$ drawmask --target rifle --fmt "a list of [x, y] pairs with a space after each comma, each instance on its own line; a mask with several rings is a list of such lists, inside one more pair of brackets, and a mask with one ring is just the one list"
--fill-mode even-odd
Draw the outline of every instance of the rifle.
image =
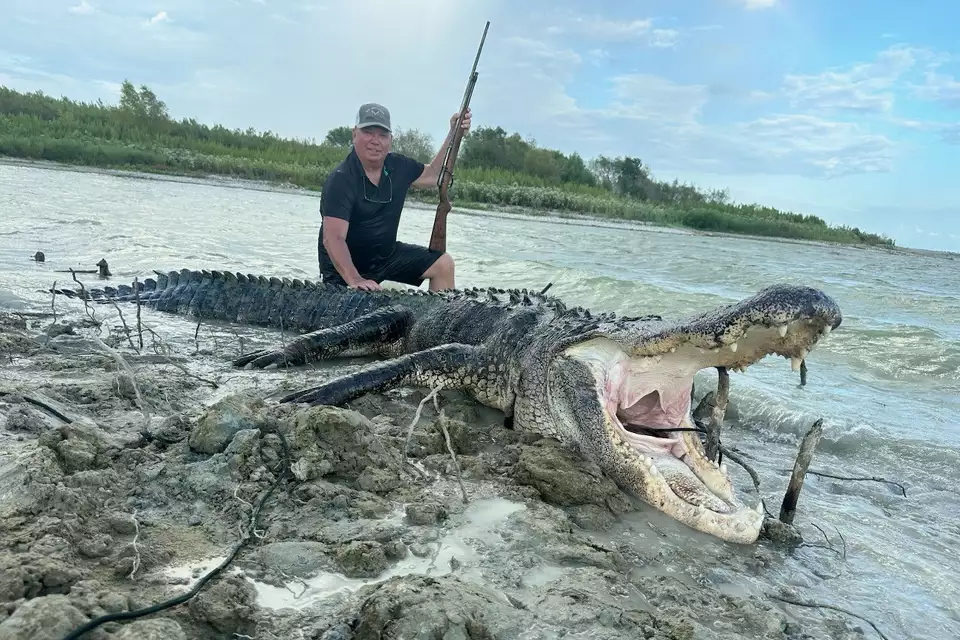
[[487, 20], [477, 53], [468, 81], [455, 127], [453, 139], [445, 151], [443, 165], [438, 180], [439, 200], [429, 244], [429, 248], [433, 250], [446, 251], [446, 218], [451, 209], [449, 190], [453, 181], [453, 171], [463, 135], [461, 126], [463, 117], [469, 105], [478, 76], [477, 66], [490, 23]]

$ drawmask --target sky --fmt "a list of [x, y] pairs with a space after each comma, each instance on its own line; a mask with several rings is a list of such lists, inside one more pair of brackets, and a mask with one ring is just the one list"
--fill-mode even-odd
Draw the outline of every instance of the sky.
[[439, 143], [459, 105], [485, 22], [490, 21], [472, 102], [473, 126], [500, 126], [544, 146], [585, 157], [629, 155], [640, 158], [659, 179], [691, 182], [706, 188], [728, 188], [733, 199], [818, 215], [828, 221], [894, 237], [900, 246], [960, 251], [960, 40], [956, 36], [960, 5], [954, 0], [697, 0], [596, 0], [589, 2], [530, 0], [202, 0], [0, 0], [0, 85], [116, 104], [123, 79], [150, 86], [167, 104], [172, 116], [320, 141], [333, 126], [352, 125], [360, 103], [376, 101], [390, 108], [395, 126], [429, 132]]

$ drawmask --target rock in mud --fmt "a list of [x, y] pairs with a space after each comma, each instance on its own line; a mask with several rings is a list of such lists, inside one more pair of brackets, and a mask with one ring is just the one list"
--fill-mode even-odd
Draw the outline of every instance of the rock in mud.
[[29, 433], [34, 435], [38, 435], [45, 431], [47, 427], [45, 421], [36, 409], [26, 405], [21, 405], [13, 408], [6, 416], [6, 429], [12, 432], [16, 432]]
[[334, 564], [327, 555], [327, 546], [321, 543], [309, 541], [284, 541], [267, 544], [258, 550], [259, 562], [271, 571], [279, 574], [302, 578], [308, 578], [321, 571], [334, 571]]
[[[60, 640], [76, 627], [88, 621], [87, 617], [71, 603], [67, 596], [56, 594], [30, 599], [19, 606], [7, 620], [0, 624], [0, 640]], [[106, 637], [101, 629], [95, 629], [85, 636], [91, 640], [101, 640]]]
[[257, 429], [263, 422], [260, 411], [265, 405], [262, 400], [243, 394], [234, 394], [223, 399], [210, 407], [202, 414], [190, 435], [188, 442], [191, 449], [197, 453], [214, 454], [223, 452], [237, 433], [244, 430]]
[[443, 638], [448, 640], [489, 639], [500, 637], [519, 637], [528, 624], [507, 600], [484, 588], [465, 583], [453, 577], [434, 578], [418, 576], [405, 579], [394, 577], [375, 586], [364, 588], [367, 594], [357, 614], [357, 623], [351, 640], [399, 640], [403, 638]]
[[61, 594], [69, 592], [70, 588], [80, 577], [80, 572], [67, 564], [60, 553], [47, 554], [39, 553], [39, 544], [35, 545], [38, 550], [17, 555], [0, 554], [0, 601], [12, 601], [22, 598], [32, 598], [49, 594]]
[[252, 636], [255, 625], [253, 618], [256, 589], [247, 579], [237, 575], [233, 575], [211, 582], [198, 596], [188, 602], [188, 607], [195, 620], [208, 624], [218, 632], [230, 636], [236, 634]]
[[109, 463], [111, 454], [119, 448], [119, 444], [92, 422], [74, 422], [42, 435], [39, 441], [41, 445], [47, 446], [55, 452], [62, 468], [67, 474], [106, 467]]
[[379, 541], [354, 541], [337, 548], [336, 557], [344, 574], [350, 578], [369, 578], [376, 577], [388, 568], [390, 564], [385, 547]]
[[446, 508], [441, 504], [434, 502], [424, 502], [422, 503], [411, 503], [406, 506], [405, 511], [407, 520], [410, 524], [417, 525], [433, 525], [445, 519], [448, 514]]
[[544, 502], [562, 507], [576, 507], [582, 505], [595, 505], [606, 509], [617, 515], [633, 510], [632, 500], [618, 488], [616, 484], [602, 473], [598, 466], [581, 458], [552, 439], [544, 439], [522, 449], [514, 476], [518, 483], [535, 487]]
[[[289, 438], [295, 461], [292, 467], [294, 473], [302, 482], [330, 475], [338, 479], [355, 481], [356, 487], [363, 489], [361, 482], [372, 490], [396, 489], [407, 481], [400, 478], [397, 469], [399, 459], [388, 455], [386, 446], [377, 440], [374, 423], [358, 412], [329, 406], [318, 406], [298, 411], [282, 422], [281, 428], [290, 429], [292, 434]], [[389, 485], [384, 487], [384, 480], [389, 474]], [[372, 470], [383, 470], [375, 474]]]

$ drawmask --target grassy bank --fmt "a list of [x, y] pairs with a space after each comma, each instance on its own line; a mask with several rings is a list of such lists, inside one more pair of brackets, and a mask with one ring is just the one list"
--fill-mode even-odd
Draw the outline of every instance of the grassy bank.
[[[270, 132], [242, 131], [201, 124], [191, 119], [176, 121], [167, 116], [166, 107], [147, 87], [135, 88], [127, 82], [119, 105], [77, 103], [66, 98], [56, 99], [38, 93], [24, 94], [0, 86], [0, 156], [41, 160], [97, 167], [195, 175], [223, 175], [319, 190], [329, 172], [347, 153], [348, 132], [344, 126], [330, 132], [324, 142], [280, 138]], [[480, 128], [464, 141], [452, 191], [453, 202], [528, 207], [719, 232], [857, 244], [895, 245], [891, 239], [854, 228], [830, 226], [816, 216], [783, 212], [768, 207], [730, 203], [725, 192], [704, 192], [690, 185], [656, 181], [638, 158], [598, 158], [587, 164], [578, 156], [540, 148], [498, 128]], [[413, 130], [399, 133], [394, 146], [401, 152], [424, 159], [436, 152], [429, 137]], [[413, 198], [436, 201], [436, 190], [413, 193]]]

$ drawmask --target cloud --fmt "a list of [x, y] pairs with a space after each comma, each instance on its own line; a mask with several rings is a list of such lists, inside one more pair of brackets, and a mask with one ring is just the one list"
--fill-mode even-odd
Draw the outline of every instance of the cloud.
[[677, 29], [663, 28], [654, 28], [654, 20], [650, 18], [622, 20], [613, 20], [596, 16], [589, 16], [573, 14], [550, 16], [554, 23], [545, 30], [547, 34], [553, 36], [573, 36], [606, 43], [618, 43], [641, 42], [653, 48], [675, 48], [681, 34]]
[[897, 81], [917, 63], [920, 50], [902, 46], [893, 46], [879, 53], [875, 62], [855, 64], [844, 71], [833, 69], [814, 75], [787, 75], [784, 79], [783, 91], [794, 108], [818, 110], [833, 110], [857, 112], [886, 112], [892, 108], [895, 98], [892, 89]]
[[960, 145], [960, 123], [957, 124], [944, 126], [941, 130], [941, 138], [945, 143], [953, 145]]
[[695, 126], [697, 118], [708, 98], [708, 88], [703, 85], [682, 85], [660, 77], [647, 74], [632, 74], [612, 77], [612, 93], [615, 99], [608, 108], [601, 111], [604, 116], [609, 117], [669, 124], [680, 126]]
[[698, 83], [679, 83], [651, 74], [618, 74], [609, 78], [604, 106], [586, 106], [571, 96], [568, 87], [578, 75], [581, 60], [575, 52], [528, 39], [515, 39], [504, 53], [504, 67], [489, 70], [492, 96], [510, 95], [511, 100], [497, 104], [498, 120], [505, 128], [526, 132], [539, 130], [538, 141], [545, 146], [579, 150], [586, 158], [597, 154], [638, 156], [660, 172], [698, 170], [730, 175], [740, 173], [801, 175], [811, 177], [828, 177], [890, 171], [895, 158], [893, 142], [885, 136], [866, 131], [858, 125], [801, 114], [776, 114], [754, 119], [744, 119], [721, 126], [706, 124], [703, 114], [720, 91], [714, 86]]
[[651, 47], [658, 48], [674, 48], [679, 40], [680, 32], [674, 29], [655, 29], [650, 33], [649, 43]]
[[68, 9], [69, 13], [81, 15], [93, 13], [95, 11], [94, 7], [87, 2], [87, 0], [81, 0], [78, 5], [73, 6]]
[[960, 109], [960, 83], [954, 77], [929, 71], [925, 76], [925, 85], [913, 85], [915, 95], [923, 99], [939, 103], [946, 107], [953, 109]]
[[153, 26], [162, 23], [171, 21], [166, 11], [160, 11], [157, 13], [144, 23], [148, 26]]
[[771, 8], [777, 5], [778, 0], [739, 0], [746, 10], [759, 10]]
[[567, 20], [562, 24], [553, 25], [547, 29], [548, 33], [555, 35], [560, 35], [572, 33], [593, 39], [597, 39], [605, 41], [613, 41], [632, 40], [648, 34], [652, 28], [652, 19], [638, 19], [627, 21], [610, 20], [597, 17], [588, 18], [581, 15]]

